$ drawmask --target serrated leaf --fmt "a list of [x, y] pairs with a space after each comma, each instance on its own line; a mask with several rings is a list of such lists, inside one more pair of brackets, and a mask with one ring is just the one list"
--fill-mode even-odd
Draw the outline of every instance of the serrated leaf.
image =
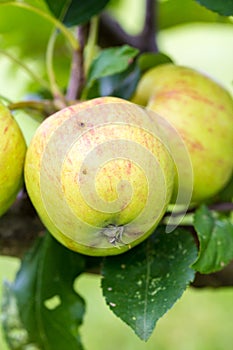
[[156, 229], [154, 234], [142, 244], [135, 248], [131, 251], [119, 256], [106, 258], [104, 261], [102, 273], [103, 273], [102, 284], [103, 293], [107, 303], [112, 311], [134, 330], [137, 335], [143, 340], [147, 340], [152, 333], [157, 322], [173, 305], [181, 296], [190, 282], [194, 280], [194, 271], [190, 266], [195, 260], [197, 256], [197, 250], [193, 238], [189, 232], [179, 229], [170, 234], [166, 234], [164, 228]]
[[221, 220], [215, 217], [211, 211], [204, 205], [197, 209], [194, 216], [194, 226], [198, 236], [200, 243], [200, 248], [199, 255], [197, 261], [193, 264], [193, 268], [198, 271], [204, 274], [215, 272], [222, 269], [224, 267], [233, 259], [233, 225], [229, 219], [223, 218]]
[[78, 329], [82, 321], [84, 310], [84, 301], [73, 289], [74, 279], [83, 271], [84, 265], [84, 258], [80, 255], [73, 252], [60, 245], [48, 232], [45, 236], [38, 241], [30, 252], [23, 259], [21, 267], [11, 288], [17, 300], [18, 310], [22, 324], [27, 333], [28, 342], [36, 344], [39, 349], [48, 350], [63, 350], [69, 347], [69, 350], [77, 350], [82, 349]]
[[138, 61], [138, 65], [141, 71], [144, 72], [149, 69], [164, 63], [173, 63], [172, 59], [166, 55], [160, 52], [161, 53], [144, 53], [139, 56]]
[[45, 0], [52, 13], [58, 18], [62, 20], [65, 25], [69, 26], [78, 25], [86, 22], [91, 19], [91, 17], [99, 13], [107, 4], [110, 0], [84, 0], [86, 1], [80, 0], [55, 0], [57, 1], [51, 0]]
[[210, 10], [219, 13], [220, 15], [227, 16], [232, 16], [233, 14], [233, 0], [196, 0], [198, 3], [204, 6]]
[[[140, 52], [136, 49], [127, 45], [119, 47], [109, 48], [101, 51], [94, 61], [92, 63], [88, 73], [87, 82], [84, 94], [89, 97], [92, 95], [93, 86], [95, 86], [101, 78], [114, 75], [123, 72], [128, 69], [128, 68], [133, 62], [133, 58]], [[99, 91], [95, 89], [95, 94]]]

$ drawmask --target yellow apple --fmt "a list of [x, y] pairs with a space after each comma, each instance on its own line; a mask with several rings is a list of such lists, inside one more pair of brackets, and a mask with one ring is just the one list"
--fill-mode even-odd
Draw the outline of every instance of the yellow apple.
[[26, 144], [20, 129], [10, 113], [10, 112], [4, 105], [0, 104], [0, 216], [4, 214], [14, 201], [18, 192], [22, 185], [23, 181], [23, 172], [24, 162], [26, 150]]
[[143, 108], [124, 100], [111, 97], [102, 97], [70, 106], [56, 113], [45, 120], [37, 130], [28, 148], [25, 165], [25, 180], [28, 193], [40, 217], [50, 232], [65, 246], [75, 251], [88, 255], [99, 256], [119, 254], [128, 250], [148, 237], [160, 221], [166, 210], [173, 190], [174, 168], [173, 162], [166, 147], [159, 137], [159, 128], [151, 119]]
[[[189, 152], [193, 170], [194, 181], [193, 185], [192, 202], [199, 202], [211, 197], [221, 190], [231, 177], [233, 166], [233, 102], [231, 97], [227, 91], [221, 86], [211, 79], [203, 74], [189, 68], [172, 64], [164, 64], [151, 69], [145, 73], [138, 85], [137, 89], [132, 101], [145, 106], [150, 110], [154, 111], [162, 117], [176, 129], [184, 142]], [[177, 193], [177, 189], [174, 185], [174, 192]], [[181, 178], [181, 182], [186, 180]]]

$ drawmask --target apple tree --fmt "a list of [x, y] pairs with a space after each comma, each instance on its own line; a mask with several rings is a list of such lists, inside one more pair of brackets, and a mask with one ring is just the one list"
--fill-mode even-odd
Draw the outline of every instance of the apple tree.
[[[117, 18], [117, 9], [125, 0], [75, 0], [26, 0], [22, 1], [0, 1], [0, 55], [10, 61], [15, 75], [20, 70], [28, 77], [23, 82], [24, 97], [17, 99], [0, 95], [0, 255], [20, 257], [21, 264], [13, 282], [3, 284], [2, 325], [9, 349], [84, 349], [79, 332], [85, 314], [85, 301], [74, 286], [74, 282], [84, 273], [100, 274], [103, 297], [113, 313], [134, 330], [139, 339], [147, 341], [154, 330], [157, 322], [176, 302], [188, 287], [221, 286], [233, 286], [233, 225], [232, 216], [233, 202], [233, 102], [230, 92], [209, 76], [190, 67], [180, 66], [173, 58], [162, 52], [158, 38], [162, 29], [188, 22], [217, 22], [232, 23], [233, 1], [210, 0], [168, 1], [145, 0], [143, 22], [139, 34], [129, 34]], [[20, 85], [20, 79], [16, 79], [15, 84]]]

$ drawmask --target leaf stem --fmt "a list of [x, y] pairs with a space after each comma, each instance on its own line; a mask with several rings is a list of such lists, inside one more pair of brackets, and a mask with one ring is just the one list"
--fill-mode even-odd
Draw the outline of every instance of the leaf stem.
[[8, 5], [9, 6], [19, 7], [24, 9], [35, 13], [47, 20], [63, 33], [70, 45], [71, 45], [72, 49], [76, 50], [79, 48], [79, 44], [75, 37], [73, 35], [71, 31], [67, 29], [65, 25], [54, 17], [52, 16], [48, 13], [38, 8], [28, 4], [20, 2], [6, 1], [7, 2], [0, 3], [0, 6]]
[[57, 35], [57, 29], [53, 30], [49, 40], [48, 43], [46, 53], [46, 67], [50, 85], [51, 92], [55, 100], [58, 100], [62, 102], [62, 106], [61, 107], [65, 106], [65, 102], [64, 101], [65, 99], [56, 82], [55, 72], [54, 71], [53, 62], [54, 48]]
[[48, 83], [43, 79], [37, 75], [25, 64], [20, 60], [8, 52], [4, 51], [5, 50], [0, 49], [0, 54], [2, 54], [9, 58], [12, 62], [13, 61], [25, 71], [32, 79], [38, 83], [43, 87], [48, 90], [50, 89], [50, 87]]
[[9, 103], [7, 106], [11, 111], [20, 110], [30, 109], [39, 112], [46, 117], [49, 115], [50, 115], [60, 109], [55, 105], [54, 101], [50, 100], [30, 100], [28, 101], [22, 101], [13, 103]]
[[85, 49], [85, 61], [84, 66], [86, 74], [87, 74], [88, 71], [95, 55], [96, 50], [95, 50], [97, 43], [98, 30], [99, 18], [100, 17], [96, 16], [91, 19], [90, 24], [89, 33], [86, 46]]

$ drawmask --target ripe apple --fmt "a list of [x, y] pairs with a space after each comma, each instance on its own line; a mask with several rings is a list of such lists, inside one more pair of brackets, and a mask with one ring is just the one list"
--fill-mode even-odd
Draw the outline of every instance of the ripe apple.
[[4, 105], [0, 104], [0, 217], [4, 214], [11, 205], [15, 199], [18, 192], [22, 185], [23, 179], [23, 172], [24, 162], [26, 150], [26, 145], [22, 134], [20, 129], [10, 113], [10, 112]]
[[[192, 202], [199, 202], [211, 197], [221, 190], [231, 177], [233, 166], [233, 102], [231, 97], [226, 90], [208, 77], [190, 68], [179, 66], [172, 64], [164, 64], [151, 69], [145, 73], [138, 85], [137, 89], [132, 101], [145, 106], [149, 109], [154, 111], [164, 118], [174, 127], [175, 127], [183, 140], [189, 152], [193, 169], [194, 182], [193, 185]], [[177, 192], [176, 185], [173, 190]]]
[[159, 137], [159, 129], [154, 121], [152, 121], [143, 108], [122, 99], [110, 97], [102, 97], [70, 106], [56, 113], [45, 120], [37, 130], [28, 148], [25, 165], [25, 182], [30, 197], [41, 219], [50, 232], [63, 244], [70, 249], [84, 254], [96, 256], [114, 255], [124, 252], [144, 240], [157, 226], [166, 210], [173, 190], [174, 165], [168, 150]]

